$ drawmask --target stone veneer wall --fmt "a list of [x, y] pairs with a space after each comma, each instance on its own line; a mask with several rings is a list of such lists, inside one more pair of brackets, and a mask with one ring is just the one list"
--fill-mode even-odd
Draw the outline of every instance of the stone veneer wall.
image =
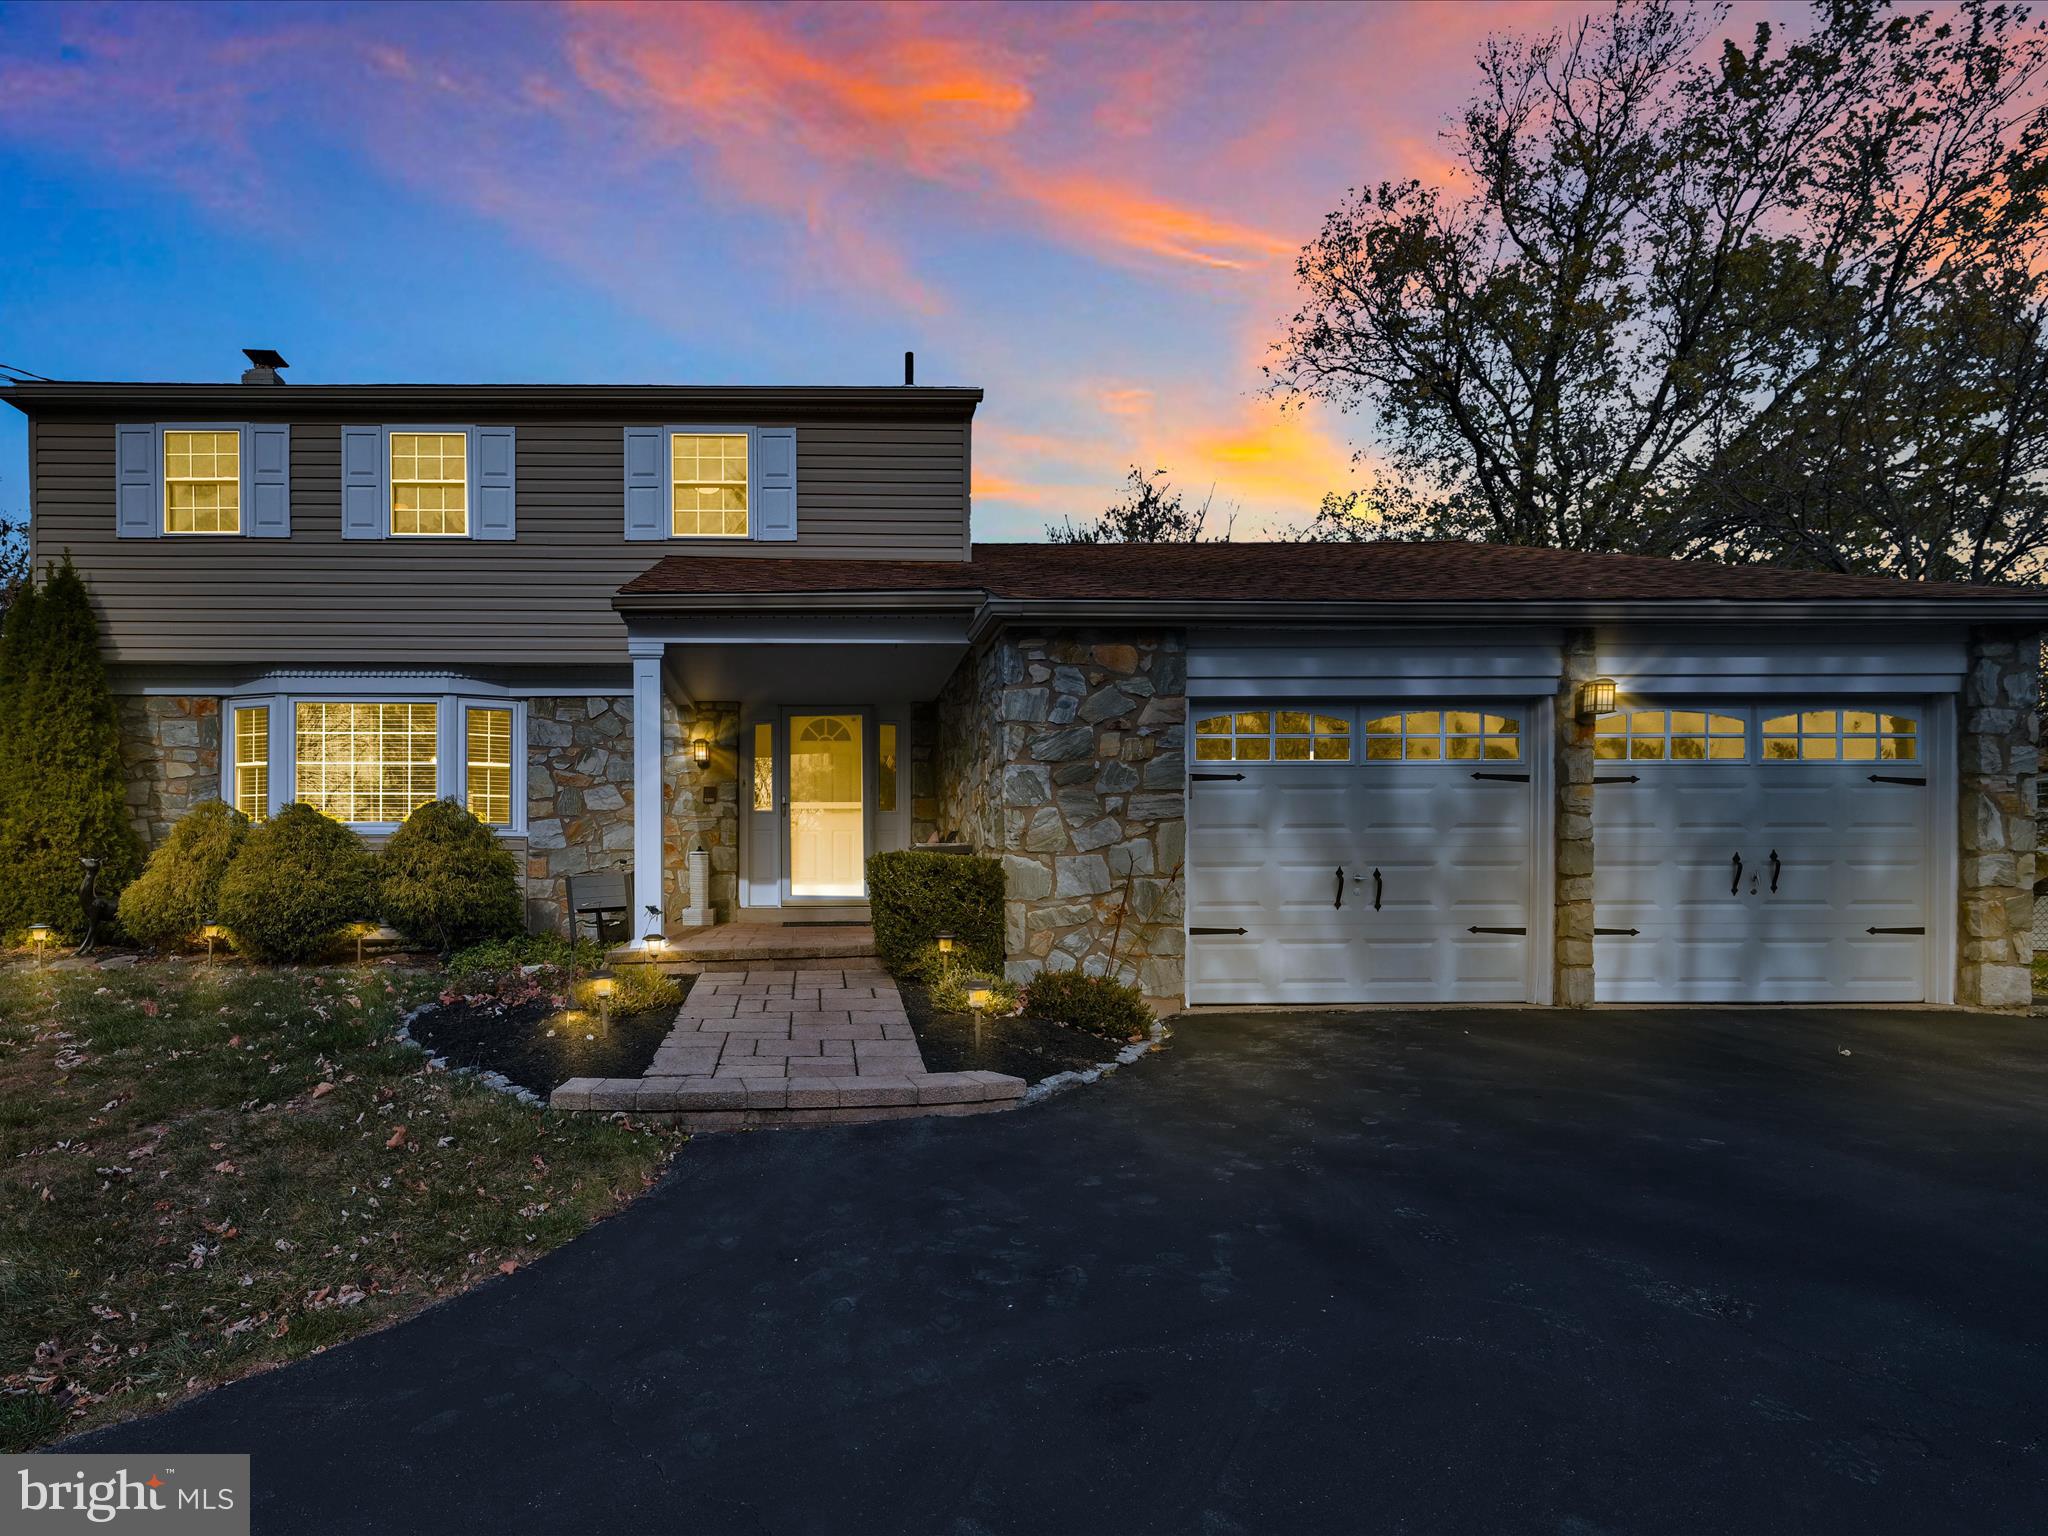
[[[663, 879], [667, 921], [675, 928], [689, 904], [687, 853], [702, 847], [710, 856], [709, 895], [713, 922], [731, 922], [738, 916], [740, 706], [736, 703], [701, 702], [686, 714], [665, 696], [663, 703]], [[710, 763], [699, 769], [691, 754], [691, 743], [701, 736], [711, 743]]]
[[159, 696], [122, 696], [118, 702], [123, 753], [127, 769], [126, 800], [130, 818], [146, 848], [153, 848], [185, 813], [201, 802], [221, 798], [221, 714], [218, 699], [207, 697]]
[[938, 760], [940, 739], [938, 706], [932, 704], [914, 705], [909, 723], [908, 744], [911, 791], [910, 841], [913, 846], [930, 840], [942, 831]]
[[528, 767], [527, 905], [529, 929], [568, 933], [566, 877], [576, 874], [618, 872], [630, 875], [633, 840], [633, 744], [631, 696], [552, 696], [531, 698], [527, 705]]
[[1972, 634], [1959, 716], [1959, 962], [1956, 1000], [1966, 1006], [2022, 1009], [2030, 1004], [2039, 771], [2040, 635], [1985, 631]]
[[1593, 831], [1594, 726], [1576, 719], [1579, 686], [1596, 675], [1597, 663], [1594, 635], [1588, 630], [1567, 633], [1563, 648], [1563, 672], [1555, 707], [1556, 725], [1554, 776], [1556, 803], [1553, 945], [1553, 1004], [1565, 1007], [1588, 1007], [1595, 999], [1593, 878], [1595, 854]]
[[1149, 996], [1178, 998], [1184, 990], [1183, 869], [1185, 854], [1186, 640], [1178, 633], [1116, 630], [1045, 635], [1005, 632], [964, 663], [942, 697], [940, 748], [942, 821], [957, 823], [981, 851], [1001, 856], [1006, 878], [1005, 926], [1009, 976], [1023, 980], [1047, 968], [1075, 968], [1132, 982]]

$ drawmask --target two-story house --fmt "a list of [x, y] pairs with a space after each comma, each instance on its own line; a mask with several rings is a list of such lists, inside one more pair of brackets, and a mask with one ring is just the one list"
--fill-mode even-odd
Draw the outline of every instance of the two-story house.
[[1002, 858], [1011, 971], [1066, 965], [1130, 975], [1151, 995], [1196, 1003], [1814, 1001], [2025, 1002], [2031, 945], [2040, 593], [1462, 544], [977, 545], [970, 529], [971, 430], [980, 390], [930, 387], [283, 386], [275, 354], [256, 353], [240, 384], [19, 383], [4, 392], [29, 417], [34, 556], [72, 555], [92, 592], [128, 730], [135, 818], [153, 840], [189, 805], [218, 795], [258, 819], [303, 800], [375, 837], [432, 796], [458, 796], [523, 854], [534, 925], [561, 927], [569, 875], [629, 870], [638, 929], [674, 931], [690, 911], [689, 855], [707, 855], [712, 921], [814, 923], [861, 916], [866, 854], [951, 837]]

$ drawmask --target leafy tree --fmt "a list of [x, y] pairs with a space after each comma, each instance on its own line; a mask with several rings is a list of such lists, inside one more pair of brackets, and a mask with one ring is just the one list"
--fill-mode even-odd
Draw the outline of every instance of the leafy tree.
[[1974, 0], [1942, 14], [1904, 14], [1877, 0], [1836, 0], [1816, 7], [1810, 35], [1782, 44], [1766, 21], [1710, 50], [1727, 14], [1663, 0], [1618, 0], [1611, 11], [1542, 38], [1491, 38], [1479, 56], [1480, 88], [1449, 140], [1464, 176], [1454, 189], [1393, 181], [1350, 194], [1301, 255], [1302, 298], [1268, 378], [1282, 397], [1371, 409], [1384, 457], [1415, 498], [1393, 531], [1513, 543], [1777, 559], [1828, 568], [1981, 579], [2027, 572], [2048, 546], [2043, 340], [2048, 114], [2040, 98], [2048, 40], [2022, 9]]
[[[1213, 499], [1213, 489], [1198, 506], [1187, 506], [1182, 492], [1171, 487], [1163, 468], [1147, 472], [1134, 465], [1129, 472], [1125, 497], [1109, 506], [1095, 521], [1077, 525], [1069, 519], [1045, 529], [1050, 542], [1080, 544], [1148, 542], [1194, 543], [1204, 541], [1204, 529]], [[1211, 542], [1227, 542], [1231, 531], [1227, 525], [1222, 535]]]
[[100, 858], [98, 895], [111, 900], [135, 873], [140, 861], [140, 842], [128, 819], [118, 717], [99, 648], [98, 628], [84, 584], [67, 557], [38, 587], [28, 584], [9, 613], [0, 647], [0, 933], [43, 919], [67, 935], [83, 931], [81, 857]]
[[4, 614], [27, 581], [29, 556], [27, 519], [0, 515], [0, 616]]

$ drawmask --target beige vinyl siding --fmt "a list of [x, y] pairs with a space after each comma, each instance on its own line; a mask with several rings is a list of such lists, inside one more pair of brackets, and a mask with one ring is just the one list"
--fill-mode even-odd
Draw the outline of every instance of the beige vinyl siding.
[[764, 544], [731, 539], [629, 542], [623, 538], [623, 426], [620, 422], [518, 423], [516, 537], [515, 541], [343, 541], [340, 530], [340, 423], [291, 421], [291, 539], [116, 539], [113, 416], [96, 420], [39, 417], [29, 431], [37, 557], [71, 552], [99, 607], [110, 660], [118, 664], [187, 663], [342, 666], [617, 664], [625, 659], [624, 626], [609, 604], [616, 589], [667, 555], [697, 551], [724, 557], [964, 559], [967, 553], [967, 422], [798, 422], [798, 539]]

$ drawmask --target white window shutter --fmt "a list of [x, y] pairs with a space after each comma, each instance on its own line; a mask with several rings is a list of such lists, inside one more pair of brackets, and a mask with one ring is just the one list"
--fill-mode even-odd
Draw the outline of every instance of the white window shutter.
[[511, 540], [515, 537], [515, 476], [516, 448], [514, 427], [471, 427], [470, 432], [471, 482], [473, 507], [472, 532], [476, 539]]
[[668, 536], [669, 522], [667, 431], [659, 427], [628, 427], [624, 429], [624, 537], [628, 540], [659, 540]]
[[290, 536], [289, 488], [290, 478], [290, 429], [287, 424], [251, 424], [242, 429], [245, 499], [248, 510], [245, 532], [250, 537], [286, 538]]
[[797, 538], [796, 435], [794, 427], [761, 427], [752, 432], [750, 518], [753, 539], [764, 541], [792, 541]]
[[343, 426], [341, 444], [342, 468], [342, 532], [344, 539], [381, 539], [387, 536], [389, 520], [388, 478], [383, 429], [376, 426]]
[[153, 424], [120, 425], [115, 428], [116, 511], [117, 537], [154, 538], [161, 530], [161, 486], [158, 430]]

